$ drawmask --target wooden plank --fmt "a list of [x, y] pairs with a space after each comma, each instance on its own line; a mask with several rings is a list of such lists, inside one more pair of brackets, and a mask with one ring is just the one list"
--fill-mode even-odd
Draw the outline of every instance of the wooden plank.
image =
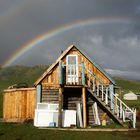
[[86, 128], [87, 126], [87, 121], [86, 108], [86, 90], [84, 86], [82, 89], [83, 105], [83, 127]]
[[59, 106], [58, 119], [58, 127], [60, 127], [61, 129], [62, 125], [62, 95], [63, 97], [62, 92], [63, 90], [61, 86], [59, 89]]

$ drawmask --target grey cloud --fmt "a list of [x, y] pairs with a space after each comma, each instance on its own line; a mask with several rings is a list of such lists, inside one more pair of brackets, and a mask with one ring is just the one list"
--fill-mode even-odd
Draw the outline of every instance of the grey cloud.
[[[1, 54], [0, 59], [0, 63], [2, 63], [13, 53], [22, 46], [37, 36], [43, 33], [67, 24], [80, 20], [99, 17], [124, 17], [125, 22], [115, 23], [102, 24], [90, 26], [86, 26], [62, 33], [44, 42], [37, 47], [28, 52], [18, 59], [14, 64], [23, 64], [32, 65], [42, 63], [40, 64], [45, 64], [52, 63], [59, 55], [61, 50], [67, 48], [70, 44], [74, 44], [85, 51], [100, 64], [105, 68], [109, 69], [117, 69], [121, 71], [138, 72], [140, 71], [140, 58], [139, 54], [140, 50], [140, 11], [140, 0], [75, 0], [22, 0], [0, 0], [0, 50]], [[125, 21], [126, 17], [130, 19]]]

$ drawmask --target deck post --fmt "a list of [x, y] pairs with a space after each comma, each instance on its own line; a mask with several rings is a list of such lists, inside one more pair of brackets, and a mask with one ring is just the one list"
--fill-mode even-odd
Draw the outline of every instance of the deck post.
[[95, 90], [95, 78], [93, 78], [93, 93]]
[[84, 68], [85, 70], [84, 65], [83, 61], [81, 65], [82, 67], [82, 85], [85, 85], [85, 71]]
[[59, 84], [62, 85], [63, 83], [63, 72], [62, 61], [59, 61]]
[[36, 94], [37, 92], [36, 97], [36, 107], [37, 109], [37, 104], [41, 102], [41, 88], [42, 88], [40, 84], [36, 86]]
[[97, 87], [97, 96], [99, 96], [99, 90], [100, 86], [98, 82]]
[[133, 113], [133, 128], [136, 128], [136, 108]]
[[105, 100], [105, 104], [108, 105], [108, 88], [106, 88]]
[[104, 99], [104, 86], [102, 84], [102, 102]]
[[[117, 106], [118, 108], [117, 98], [115, 96], [114, 101], [114, 113], [117, 114]], [[117, 95], [116, 94], [116, 96], [117, 96]]]
[[87, 118], [86, 114], [87, 116], [86, 111], [86, 90], [84, 86], [82, 89], [82, 93], [83, 107], [83, 128], [86, 128], [87, 126]]
[[114, 104], [113, 103], [114, 99], [112, 98], [114, 98], [113, 93], [114, 95], [114, 85], [112, 84], [111, 83], [109, 89], [110, 87], [110, 98], [111, 100], [110, 107], [114, 112]]
[[58, 127], [61, 128], [62, 126], [62, 108], [63, 96], [62, 91], [63, 93], [63, 89], [60, 85], [59, 90], [59, 104], [58, 117]]
[[122, 102], [120, 100], [120, 118], [122, 118], [122, 110], [123, 112], [122, 106]]

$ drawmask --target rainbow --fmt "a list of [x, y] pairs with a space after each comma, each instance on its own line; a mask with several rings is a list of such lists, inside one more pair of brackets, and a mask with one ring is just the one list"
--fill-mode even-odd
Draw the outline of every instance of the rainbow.
[[29, 51], [34, 48], [40, 46], [42, 42], [46, 41], [56, 36], [69, 31], [73, 29], [77, 29], [77, 28], [89, 26], [94, 25], [104, 24], [113, 23], [130, 23], [130, 18], [118, 17], [119, 18], [109, 17], [97, 17], [99, 18], [95, 18], [89, 19], [79, 20], [75, 22], [73, 22], [69, 24], [64, 25], [52, 30], [50, 30], [38, 36], [22, 46], [18, 49], [3, 63], [2, 67], [6, 67], [11, 65], [22, 56], [28, 51]]

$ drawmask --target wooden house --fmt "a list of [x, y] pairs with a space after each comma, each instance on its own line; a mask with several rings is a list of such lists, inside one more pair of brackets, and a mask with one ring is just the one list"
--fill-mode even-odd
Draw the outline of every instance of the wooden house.
[[134, 129], [135, 127], [136, 119], [136, 111], [131, 109], [125, 104], [115, 95], [114, 91], [115, 81], [93, 60], [89, 58], [86, 54], [75, 46], [72, 45], [66, 49], [59, 57], [44, 73], [35, 83], [37, 94], [36, 99], [37, 103], [56, 103], [59, 105], [58, 114], [58, 126], [61, 127], [62, 125], [62, 110], [76, 110], [76, 103], [82, 103], [83, 121], [83, 127], [92, 126], [95, 120], [92, 108], [92, 106], [96, 101], [99, 114], [99, 118], [107, 114], [106, 118], [108, 122], [111, 119], [118, 123], [122, 125], [126, 120], [126, 116], [129, 112]]
[[[76, 104], [79, 103], [83, 106], [82, 107], [83, 127], [92, 126], [95, 120], [92, 106], [96, 101], [99, 114], [99, 118], [103, 118], [107, 113], [106, 120], [109, 122], [110, 118], [119, 123], [123, 125], [126, 119], [126, 114], [133, 123], [133, 127], [135, 128], [136, 120], [136, 111], [131, 109], [125, 104], [115, 95], [114, 90], [115, 82], [96, 62], [88, 57], [87, 55], [75, 46], [72, 45], [66, 49], [59, 57], [44, 73], [35, 83], [36, 91], [36, 95], [35, 95], [33, 91], [33, 95], [36, 99], [36, 104], [41, 103], [56, 103], [59, 105], [58, 110], [58, 126], [61, 127], [62, 125], [62, 110], [76, 110]], [[9, 101], [5, 99], [5, 106], [7, 101]], [[32, 100], [35, 100], [33, 97], [29, 102]], [[22, 116], [25, 117], [27, 113]], [[20, 95], [18, 94], [15, 99]], [[12, 98], [11, 104], [14, 99]], [[23, 107], [24, 111], [26, 109]], [[11, 96], [13, 95], [7, 94]], [[28, 108], [27, 110], [26, 112], [28, 112]], [[34, 102], [33, 107], [34, 109]]]

